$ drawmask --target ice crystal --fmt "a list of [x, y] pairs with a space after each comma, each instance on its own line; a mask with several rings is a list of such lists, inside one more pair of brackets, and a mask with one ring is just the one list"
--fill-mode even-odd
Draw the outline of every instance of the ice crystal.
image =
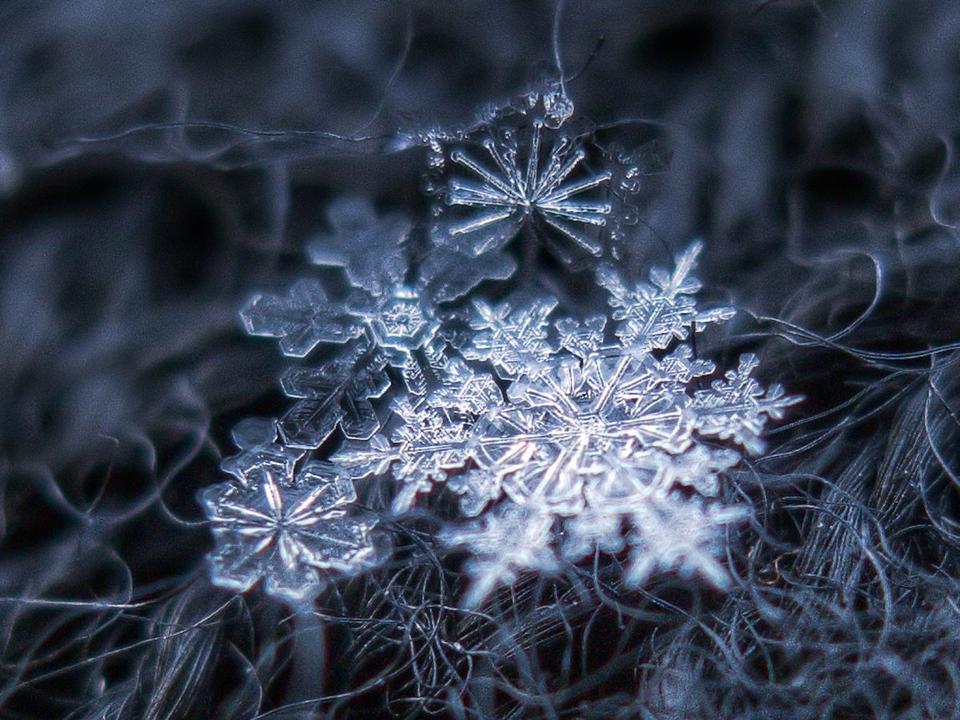
[[[606, 317], [551, 319], [558, 303], [552, 298], [515, 297], [494, 305], [475, 299], [463, 319], [469, 329], [453, 339], [464, 360], [446, 358], [433, 390], [416, 399], [405, 395], [393, 401], [393, 434], [347, 444], [331, 458], [356, 478], [391, 473], [399, 486], [394, 509], [401, 512], [443, 480], [461, 497], [461, 512], [479, 520], [445, 534], [449, 543], [466, 548], [477, 557], [466, 569], [476, 579], [468, 600], [477, 603], [498, 583], [508, 582], [520, 568], [554, 569], [554, 520], [564, 517], [562, 555], [573, 562], [594, 549], [617, 553], [630, 538], [632, 564], [625, 581], [636, 585], [657, 569], [699, 575], [721, 587], [726, 577], [712, 554], [718, 529], [745, 516], [742, 508], [726, 508], [717, 499], [720, 475], [740, 461], [740, 451], [760, 453], [762, 427], [797, 401], [775, 386], [766, 393], [750, 375], [757, 363], [755, 357], [744, 354], [738, 367], [704, 388], [701, 379], [715, 374], [715, 364], [696, 356], [687, 341], [691, 333], [734, 315], [730, 307], [700, 311], [693, 297], [701, 285], [691, 274], [701, 246], [697, 242], [677, 257], [674, 272], [653, 269], [649, 283], [629, 284], [609, 267], [600, 271], [601, 282], [610, 294], [613, 343], [608, 338]], [[494, 374], [507, 389], [504, 395], [492, 380]], [[465, 360], [489, 371], [472, 370]], [[467, 396], [484, 398], [470, 405]]]
[[318, 279], [304, 279], [294, 284], [287, 293], [254, 295], [240, 313], [249, 334], [279, 338], [283, 354], [305, 358], [320, 344], [341, 346], [333, 357], [315, 366], [293, 366], [280, 380], [286, 394], [299, 400], [280, 421], [280, 432], [288, 446], [306, 449], [318, 448], [339, 426], [349, 439], [368, 439], [380, 429], [380, 421], [370, 401], [380, 397], [390, 385], [387, 366], [399, 368], [411, 392], [424, 393], [420, 353], [433, 339], [440, 325], [432, 306], [419, 287], [403, 283], [407, 270], [402, 247], [410, 225], [398, 216], [379, 219], [367, 202], [348, 198], [335, 203], [328, 214], [333, 233], [316, 238], [309, 250], [315, 264], [342, 268], [353, 289], [346, 297], [330, 298]]
[[458, 143], [449, 152], [450, 163], [456, 167], [456, 174], [449, 178], [444, 195], [447, 212], [439, 227], [441, 241], [468, 255], [479, 256], [498, 250], [515, 237], [525, 224], [532, 224], [561, 259], [568, 263], [578, 256], [599, 257], [604, 249], [597, 232], [606, 225], [612, 206], [604, 196], [611, 174], [608, 170], [593, 171], [586, 166], [587, 152], [581, 140], [570, 134], [554, 132], [573, 111], [560, 113], [557, 105], [545, 97], [543, 110], [537, 114], [532, 107], [521, 114], [521, 123], [502, 123], [484, 130], [474, 143]]
[[[217, 583], [243, 590], [263, 576], [269, 593], [305, 598], [321, 584], [324, 568], [352, 571], [372, 561], [368, 518], [346, 516], [341, 506], [354, 498], [353, 481], [384, 478], [393, 484], [392, 512], [400, 515], [441, 486], [458, 496], [461, 515], [472, 519], [446, 526], [439, 539], [471, 554], [464, 571], [473, 579], [464, 603], [476, 607], [499, 585], [512, 584], [523, 570], [551, 573], [595, 553], [629, 555], [623, 583], [637, 587], [658, 571], [699, 577], [722, 589], [730, 582], [719, 556], [724, 529], [750, 515], [747, 508], [723, 503], [721, 478], [746, 455], [763, 452], [763, 427], [797, 401], [775, 386], [766, 391], [752, 376], [758, 358], [745, 353], [736, 368], [719, 375], [713, 361], [696, 356], [692, 335], [734, 316], [732, 307], [700, 309], [695, 298], [702, 285], [692, 274], [702, 245], [697, 241], [676, 256], [673, 269], [652, 268], [647, 281], [637, 281], [608, 263], [594, 266], [598, 285], [607, 292], [608, 314], [558, 318], [556, 298], [517, 293], [495, 302], [475, 297], [443, 310], [436, 304], [458, 299], [486, 280], [509, 278], [516, 264], [502, 249], [526, 222], [547, 227], [588, 255], [601, 255], [599, 236], [584, 230], [604, 226], [611, 205], [593, 196], [605, 190], [610, 173], [583, 170], [586, 151], [572, 134], [544, 137], [561, 126], [573, 109], [554, 102], [553, 123], [544, 123], [548, 103], [538, 95], [520, 112], [525, 119], [542, 101], [545, 109], [528, 124], [487, 133], [480, 143], [488, 161], [466, 148], [468, 133], [450, 154], [452, 165], [472, 176], [448, 179], [446, 216], [431, 230], [434, 245], [412, 269], [407, 265], [411, 225], [398, 216], [379, 217], [365, 200], [336, 201], [328, 213], [330, 232], [311, 243], [310, 256], [316, 264], [341, 269], [350, 289], [331, 296], [319, 280], [301, 280], [284, 293], [255, 295], [241, 313], [249, 333], [278, 338], [284, 354], [303, 358], [324, 345], [319, 362], [291, 366], [281, 378], [282, 389], [297, 402], [278, 422], [248, 420], [233, 432], [240, 452], [223, 462], [234, 481], [205, 490], [203, 498], [218, 544], [211, 561]], [[342, 441], [325, 462], [307, 461], [339, 428]]]
[[549, 324], [547, 319], [556, 306], [556, 300], [543, 298], [519, 302], [507, 301], [494, 306], [480, 300], [474, 301], [472, 314], [468, 322], [474, 332], [460, 349], [464, 357], [470, 360], [481, 360], [490, 362], [501, 377], [508, 381], [524, 375], [536, 376], [546, 368], [546, 362], [551, 354], [551, 348], [546, 341]]
[[465, 547], [472, 555], [463, 568], [472, 577], [472, 585], [464, 597], [463, 604], [468, 607], [478, 606], [497, 585], [510, 585], [515, 582], [519, 571], [533, 569], [541, 573], [552, 573], [559, 569], [559, 562], [552, 548], [554, 516], [530, 509], [508, 504], [499, 507], [476, 521], [445, 531], [440, 540], [450, 547]]
[[214, 584], [238, 591], [245, 591], [262, 578], [267, 592], [291, 601], [301, 601], [314, 595], [323, 585], [325, 571], [353, 572], [368, 565], [375, 554], [369, 535], [375, 521], [370, 516], [348, 515], [345, 506], [356, 499], [353, 483], [328, 463], [314, 461], [305, 464], [294, 474], [292, 465], [284, 467], [265, 460], [259, 467], [252, 463], [245, 483], [227, 482], [205, 488], [199, 496], [210, 522], [217, 548], [208, 557]]

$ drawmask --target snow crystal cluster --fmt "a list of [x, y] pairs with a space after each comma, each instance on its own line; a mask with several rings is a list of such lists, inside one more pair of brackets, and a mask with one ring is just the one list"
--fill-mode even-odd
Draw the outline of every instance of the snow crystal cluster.
[[[719, 502], [720, 478], [746, 454], [760, 453], [764, 425], [798, 400], [775, 386], [765, 391], [751, 376], [758, 360], [744, 354], [737, 367], [718, 376], [715, 364], [695, 354], [690, 336], [735, 314], [732, 308], [699, 309], [695, 297], [701, 285], [692, 274], [702, 247], [697, 241], [676, 256], [673, 269], [653, 268], [644, 282], [627, 277], [604, 259], [604, 232], [616, 204], [608, 170], [587, 167], [586, 138], [562, 130], [573, 108], [550, 93], [534, 97], [511, 118], [497, 118], [454, 137], [427, 137], [431, 168], [446, 179], [435, 187], [439, 201], [420, 253], [414, 253], [416, 228], [402, 216], [379, 216], [368, 202], [350, 197], [328, 208], [330, 232], [311, 243], [308, 256], [316, 265], [340, 268], [350, 290], [331, 294], [319, 279], [303, 279], [281, 294], [256, 294], [240, 313], [248, 333], [276, 338], [285, 356], [319, 359], [292, 364], [280, 379], [284, 393], [296, 401], [281, 418], [244, 420], [233, 433], [240, 452], [222, 463], [231, 480], [208, 488], [200, 495], [217, 543], [210, 560], [215, 583], [243, 591], [262, 578], [266, 591], [292, 601], [311, 598], [331, 573], [356, 573], [380, 561], [376, 512], [355, 509], [355, 483], [390, 483], [393, 502], [379, 512], [400, 518], [425, 497], [451, 492], [458, 497], [459, 517], [449, 518], [438, 540], [470, 554], [465, 569], [473, 580], [462, 602], [476, 607], [498, 586], [512, 584], [521, 571], [553, 572], [596, 553], [624, 554], [624, 584], [638, 587], [655, 572], [676, 571], [725, 587], [729, 575], [718, 559], [724, 528], [749, 516], [749, 507]], [[586, 260], [610, 307], [604, 314], [580, 318], [564, 316], [556, 298], [522, 289], [494, 303], [477, 288], [483, 281], [507, 281], [518, 268], [512, 243], [541, 243], [564, 264]]]

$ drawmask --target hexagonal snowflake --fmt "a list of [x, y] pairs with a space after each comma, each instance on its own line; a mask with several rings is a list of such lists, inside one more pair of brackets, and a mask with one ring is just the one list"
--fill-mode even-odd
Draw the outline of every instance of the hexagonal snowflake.
[[[603, 226], [610, 211], [609, 203], [570, 199], [609, 181], [610, 172], [602, 172], [574, 182], [567, 180], [587, 154], [567, 138], [558, 138], [547, 153], [548, 161], [545, 167], [540, 166], [542, 123], [534, 120], [525, 160], [521, 160], [513, 134], [505, 132], [501, 138], [488, 137], [480, 143], [494, 163], [496, 171], [484, 166], [463, 149], [451, 151], [451, 159], [471, 172], [480, 183], [456, 179], [451, 181], [447, 200], [450, 205], [459, 205], [488, 211], [451, 227], [453, 235], [472, 233], [491, 224], [505, 221], [514, 234], [521, 223], [535, 213], [591, 255], [599, 255], [602, 247], [567, 224], [572, 223]], [[479, 254], [488, 249], [479, 245], [475, 250]]]
[[302, 601], [315, 595], [324, 585], [324, 571], [354, 572], [369, 565], [375, 553], [368, 534], [377, 521], [369, 516], [347, 516], [345, 505], [357, 499], [352, 483], [327, 463], [314, 462], [304, 465], [295, 476], [278, 474], [274, 468], [266, 468], [255, 485], [245, 487], [229, 482], [205, 488], [200, 494], [200, 500], [210, 521], [216, 547], [209, 557], [212, 580], [217, 585], [238, 591], [245, 591], [262, 578], [267, 592], [291, 601]]
[[495, 132], [485, 133], [475, 141], [476, 152], [470, 146], [458, 145], [449, 152], [450, 163], [467, 172], [451, 176], [445, 194], [446, 213], [438, 226], [440, 242], [469, 255], [479, 256], [498, 250], [515, 237], [524, 225], [532, 226], [557, 256], [568, 263], [578, 255], [601, 256], [603, 246], [595, 231], [603, 228], [612, 209], [603, 192], [612, 175], [608, 170], [592, 171], [584, 167], [587, 153], [578, 137], [555, 132], [544, 123], [543, 114], [527, 110], [509, 124], [501, 124]]
[[[608, 342], [605, 318], [549, 320], [558, 302], [550, 298], [513, 298], [496, 305], [475, 300], [465, 320], [471, 331], [453, 337], [465, 360], [486, 364], [506, 387], [505, 398], [495, 389], [485, 402], [473, 405], [450, 400], [453, 388], [477, 382], [478, 375], [461, 360], [446, 382], [417, 401], [395, 400], [394, 429], [389, 439], [379, 435], [372, 443], [351, 442], [331, 458], [356, 478], [391, 472], [399, 486], [394, 510], [408, 509], [417, 493], [426, 493], [442, 480], [461, 497], [461, 511], [479, 521], [463, 528], [449, 528], [444, 538], [478, 555], [466, 568], [476, 579], [468, 602], [478, 602], [498, 582], [511, 580], [520, 568], [555, 570], [553, 519], [564, 518], [562, 552], [571, 561], [591, 551], [620, 552], [628, 538], [634, 550], [627, 582], [637, 583], [656, 569], [698, 574], [719, 586], [724, 585], [712, 555], [715, 530], [744, 517], [744, 511], [688, 499], [689, 494], [708, 499], [717, 495], [720, 475], [741, 460], [735, 445], [754, 454], [762, 449], [760, 434], [769, 418], [778, 418], [799, 399], [786, 396], [778, 386], [765, 391], [750, 376], [756, 359], [745, 354], [738, 367], [705, 389], [694, 382], [716, 372], [713, 362], [695, 357], [691, 346], [680, 342], [698, 329], [733, 316], [730, 308], [700, 311], [691, 296], [700, 286], [690, 275], [701, 247], [696, 243], [678, 256], [675, 271], [653, 270], [650, 283], [629, 284], [610, 268], [600, 272], [611, 297], [614, 343]], [[651, 528], [669, 526], [671, 512], [690, 538], [673, 542], [650, 537]], [[706, 442], [712, 438], [734, 446]]]

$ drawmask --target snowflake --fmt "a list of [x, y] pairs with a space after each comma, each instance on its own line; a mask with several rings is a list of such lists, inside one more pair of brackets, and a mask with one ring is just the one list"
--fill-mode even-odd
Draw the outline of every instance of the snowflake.
[[[572, 113], [572, 106], [559, 116], [547, 97], [539, 115], [532, 106], [521, 112], [521, 122], [501, 125], [494, 131], [487, 130], [476, 144], [485, 158], [459, 144], [449, 152], [450, 160], [461, 172], [450, 178], [444, 194], [447, 216], [437, 225], [439, 242], [471, 256], [479, 256], [502, 249], [526, 223], [550, 232], [540, 233], [562, 261], [571, 262], [577, 257], [568, 249], [571, 244], [580, 255], [599, 257], [604, 249], [595, 232], [604, 227], [611, 212], [611, 204], [599, 196], [612, 177], [609, 171], [592, 172], [584, 167], [588, 152], [577, 137], [552, 132]], [[560, 122], [544, 122], [548, 116]]]
[[560, 567], [558, 559], [550, 546], [553, 538], [552, 530], [555, 520], [552, 515], [540, 513], [524, 508], [509, 504], [501, 506], [474, 522], [444, 531], [439, 538], [448, 547], [463, 547], [472, 555], [463, 568], [472, 577], [472, 583], [463, 600], [464, 607], [478, 607], [497, 585], [513, 585], [520, 570], [533, 569], [546, 574], [556, 572]]
[[433, 307], [420, 288], [402, 283], [407, 271], [402, 245], [409, 232], [409, 224], [400, 217], [378, 218], [369, 203], [349, 197], [335, 202], [328, 213], [333, 232], [314, 240], [309, 251], [315, 264], [342, 268], [353, 289], [346, 297], [330, 298], [319, 280], [307, 279], [296, 282], [285, 294], [258, 294], [251, 299], [240, 313], [249, 334], [279, 338], [283, 354], [305, 358], [320, 344], [342, 346], [333, 357], [316, 366], [293, 366], [281, 377], [283, 392], [298, 400], [280, 421], [280, 432], [287, 446], [312, 450], [323, 444], [338, 427], [350, 439], [368, 439], [380, 430], [380, 422], [371, 401], [382, 396], [390, 384], [386, 366], [398, 368], [412, 394], [425, 393], [422, 351], [433, 341], [440, 324]]
[[[491, 474], [485, 485], [501, 488], [510, 499], [519, 504], [530, 504], [563, 515], [573, 515], [584, 509], [584, 485], [616, 476], [620, 481], [648, 485], [648, 456], [638, 450], [657, 447], [680, 453], [693, 442], [691, 417], [687, 410], [689, 396], [675, 392], [670, 382], [664, 382], [663, 364], [650, 357], [638, 362], [630, 354], [598, 355], [583, 363], [575, 358], [564, 358], [549, 373], [515, 382], [508, 390], [509, 403], [488, 414], [480, 427], [475, 458], [482, 471]], [[683, 357], [690, 352], [683, 345], [677, 352]]]
[[715, 559], [720, 545], [719, 538], [724, 527], [750, 516], [749, 510], [744, 506], [705, 505], [700, 498], [684, 498], [673, 494], [665, 498], [655, 498], [634, 508], [631, 519], [634, 530], [628, 538], [631, 545], [630, 563], [623, 579], [628, 586], [640, 586], [656, 571], [678, 570], [681, 576], [687, 577], [698, 574], [715, 586], [722, 589], [729, 585], [729, 576], [725, 568]]
[[273, 467], [264, 467], [256, 484], [245, 486], [230, 482], [206, 487], [199, 496], [210, 522], [216, 545], [209, 557], [212, 579], [216, 585], [242, 592], [263, 578], [266, 592], [290, 601], [302, 601], [315, 595], [323, 585], [325, 571], [354, 572], [369, 565], [375, 553], [368, 534], [376, 522], [367, 516], [348, 516], [343, 506], [357, 499], [352, 482], [336, 472], [328, 463], [312, 462], [304, 465], [296, 475], [277, 473]]
[[369, 334], [372, 343], [387, 351], [391, 358], [391, 364], [402, 366], [411, 353], [424, 347], [435, 335], [439, 327], [439, 323], [430, 304], [426, 302], [415, 288], [403, 285], [394, 287], [372, 302], [354, 300], [347, 307], [349, 312], [362, 321]]
[[[601, 272], [601, 283], [609, 290], [615, 342], [609, 342], [606, 317], [550, 319], [558, 303], [552, 298], [515, 297], [495, 305], [475, 299], [464, 319], [469, 330], [451, 338], [462, 359], [434, 350], [432, 390], [418, 398], [402, 396], [393, 402], [392, 435], [347, 444], [331, 458], [354, 478], [390, 473], [399, 485], [393, 509], [401, 512], [443, 480], [461, 499], [461, 513], [479, 518], [465, 527], [448, 529], [447, 540], [479, 555], [466, 569], [475, 579], [467, 602], [479, 602], [498, 582], [508, 582], [523, 568], [555, 570], [554, 520], [562, 518], [562, 555], [573, 562], [594, 549], [616, 554], [630, 541], [632, 559], [626, 582], [636, 585], [656, 570], [698, 574], [722, 587], [722, 569], [713, 556], [715, 529], [744, 517], [742, 509], [729, 509], [714, 499], [706, 506], [691, 498], [716, 498], [721, 475], [740, 461], [741, 451], [760, 453], [762, 427], [797, 401], [775, 386], [766, 393], [750, 375], [758, 363], [752, 355], [742, 356], [739, 366], [705, 388], [699, 380], [714, 375], [715, 364], [695, 356], [687, 340], [691, 332], [733, 316], [729, 308], [699, 311], [693, 297], [700, 283], [690, 275], [701, 247], [696, 243], [678, 256], [674, 272], [654, 269], [649, 283], [628, 284], [609, 267]], [[688, 538], [674, 541], [650, 537], [654, 528], [669, 525], [673, 516]], [[488, 373], [473, 370], [468, 363], [485, 365]], [[507, 388], [501, 393], [493, 375]]]

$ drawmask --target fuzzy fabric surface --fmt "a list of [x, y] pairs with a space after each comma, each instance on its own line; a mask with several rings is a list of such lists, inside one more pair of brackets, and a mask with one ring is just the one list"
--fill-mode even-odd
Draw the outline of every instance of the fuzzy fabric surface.
[[[350, 0], [345, 2], [10, 0], [0, 6], [0, 718], [293, 720], [303, 718], [693, 719], [960, 718], [960, 6], [951, 0], [457, 2]], [[363, 469], [314, 517], [357, 542], [320, 569], [309, 568], [310, 593], [273, 593], [286, 582], [267, 564], [229, 584], [210, 567], [229, 531], [262, 540], [240, 521], [250, 515], [228, 475], [240, 427], [254, 452], [277, 439], [245, 418], [282, 417], [291, 406], [291, 358], [254, 334], [281, 336], [254, 311], [257, 298], [307, 292], [314, 309], [332, 305], [310, 282], [322, 283], [335, 297], [348, 297], [353, 246], [336, 240], [338, 207], [349, 218], [376, 213], [403, 246], [444, 314], [536, 289], [557, 298], [564, 317], [610, 316], [622, 354], [653, 353], [657, 361], [709, 358], [721, 379], [754, 373], [764, 389], [783, 386], [788, 400], [738, 444], [729, 425], [696, 425], [706, 439], [687, 494], [717, 495], [744, 509], [717, 520], [724, 542], [698, 565], [676, 547], [708, 518], [681, 527], [647, 511], [632, 514], [641, 535], [620, 536], [620, 520], [592, 515], [562, 536], [587, 549], [503, 564], [495, 577], [480, 575], [492, 558], [469, 553], [500, 533], [493, 555], [512, 542], [543, 546], [554, 517], [532, 521], [512, 507], [451, 528], [456, 513], [475, 515], [491, 500], [520, 505], [540, 491], [516, 469], [497, 475], [505, 456], [472, 448], [458, 462], [471, 470], [436, 486], [413, 486], [399, 499], [392, 484], [370, 480], [369, 447], [340, 444], [418, 382], [403, 361], [414, 351], [429, 355], [433, 335], [403, 344], [384, 329], [384, 304], [358, 312], [389, 350], [376, 368], [393, 384], [385, 391], [372, 374], [351, 425], [311, 431], [315, 463], [292, 479], [300, 512], [329, 482], [329, 458]], [[609, 263], [599, 277], [624, 298], [629, 289], [617, 272], [736, 312], [695, 316], [638, 350], [627, 299], [612, 309], [585, 266], [565, 258], [573, 246]], [[479, 140], [505, 109], [534, 96], [544, 106], [544, 133], [573, 127], [590, 174], [523, 168], [539, 138]], [[471, 361], [494, 362], [485, 391], [537, 409], [534, 360], [521, 359], [525, 375], [467, 333], [494, 332], [463, 310], [461, 327], [430, 326], [452, 348], [462, 402]], [[470, 250], [470, 262], [445, 262], [431, 249], [436, 226], [470, 235], [492, 207], [516, 225]], [[550, 316], [569, 368], [601, 347], [590, 326]], [[355, 261], [380, 267], [395, 282], [398, 243]], [[582, 510], [580, 495], [544, 499], [563, 521]], [[286, 336], [288, 356], [330, 338], [332, 324], [315, 324], [313, 344]], [[534, 232], [512, 236], [535, 219], [557, 242], [533, 243]], [[484, 437], [503, 443], [506, 413], [496, 413]], [[276, 489], [265, 486], [260, 513], [280, 514]], [[696, 258], [697, 287], [669, 270]], [[499, 165], [513, 185], [490, 181], [475, 168]], [[434, 416], [409, 410], [407, 428], [426, 427]], [[575, 151], [557, 140], [558, 169]]]

